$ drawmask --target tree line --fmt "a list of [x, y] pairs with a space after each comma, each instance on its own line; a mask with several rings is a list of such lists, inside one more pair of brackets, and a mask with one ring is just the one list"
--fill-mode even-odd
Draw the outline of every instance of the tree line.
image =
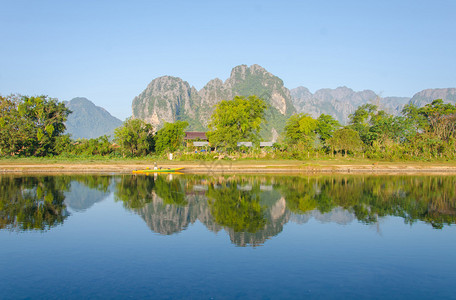
[[[450, 159], [456, 158], [455, 146], [456, 106], [438, 99], [422, 107], [409, 104], [404, 107], [400, 116], [390, 114], [373, 104], [361, 105], [349, 118], [348, 125], [342, 126], [333, 116], [322, 114], [316, 118], [304, 113], [292, 115], [288, 120], [279, 140], [267, 154], [271, 158], [293, 158], [302, 159], [319, 156], [360, 156], [376, 159], [431, 159], [435, 158]], [[56, 99], [45, 96], [30, 97], [26, 96], [0, 96], [0, 156], [41, 157], [58, 155], [140, 157], [179, 151], [185, 152], [184, 140], [185, 130], [189, 124], [185, 121], [177, 121], [173, 123], [164, 123], [163, 127], [157, 131], [149, 124], [142, 120], [129, 118], [116, 130], [112, 140], [107, 136], [91, 139], [72, 139], [70, 135], [65, 133], [65, 122], [71, 111]], [[265, 113], [269, 107], [264, 100], [253, 95], [248, 97], [237, 96], [230, 100], [223, 100], [217, 104], [208, 124], [207, 136], [211, 146], [219, 151], [229, 152], [239, 152], [238, 142], [253, 142], [253, 149], [242, 149], [246, 152], [258, 153], [258, 147], [261, 140], [260, 131], [266, 122]]]
[[[361, 156], [376, 159], [431, 159], [435, 158], [450, 159], [456, 159], [456, 105], [444, 103], [442, 99], [437, 99], [421, 108], [411, 104], [406, 105], [399, 116], [392, 115], [372, 104], [365, 104], [357, 108], [355, 112], [349, 116], [349, 123], [344, 127], [335, 119], [329, 115], [322, 114], [316, 119], [305, 113], [292, 115], [288, 120], [279, 142], [275, 144], [276, 151], [282, 154], [282, 158], [304, 158], [312, 156], [324, 155], [331, 156], [340, 155]], [[264, 121], [264, 112], [267, 108], [265, 102], [255, 96], [247, 97], [237, 97], [232, 101], [223, 101], [218, 104], [209, 124], [208, 138], [213, 146], [218, 146], [228, 149], [234, 149], [238, 141], [251, 141], [256, 142], [260, 141], [259, 130]], [[236, 109], [229, 109], [232, 105]]]
[[22, 157], [46, 157], [60, 155], [92, 156], [97, 155], [104, 156], [137, 157], [148, 155], [152, 153], [162, 153], [166, 151], [173, 152], [180, 148], [183, 141], [184, 131], [189, 123], [181, 121], [173, 123], [165, 123], [163, 128], [155, 132], [152, 125], [138, 119], [128, 118], [115, 132], [114, 139], [106, 135], [91, 139], [72, 139], [70, 134], [65, 134], [65, 123], [71, 111], [64, 104], [56, 99], [45, 96], [32, 97], [11, 95], [6, 97], [0, 96], [0, 156], [7, 157], [17, 156]]

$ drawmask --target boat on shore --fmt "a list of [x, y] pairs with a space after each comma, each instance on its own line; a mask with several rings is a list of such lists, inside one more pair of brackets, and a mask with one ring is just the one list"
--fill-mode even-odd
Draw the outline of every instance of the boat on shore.
[[134, 174], [140, 174], [159, 173], [177, 173], [181, 170], [185, 168], [183, 167], [179, 167], [181, 168], [168, 168], [152, 169], [134, 170], [131, 172]]

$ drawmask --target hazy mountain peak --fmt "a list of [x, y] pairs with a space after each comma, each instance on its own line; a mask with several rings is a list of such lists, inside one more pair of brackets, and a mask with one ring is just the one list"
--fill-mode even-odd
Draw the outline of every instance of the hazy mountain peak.
[[95, 105], [95, 104], [86, 98], [82, 97], [78, 97], [64, 103], [72, 112], [68, 117], [68, 119], [66, 123], [67, 133], [71, 134], [72, 138], [76, 139], [81, 138], [96, 138], [105, 135], [113, 136], [115, 128], [119, 127], [123, 122], [117, 118], [116, 118], [103, 108]]
[[420, 107], [432, 102], [433, 100], [437, 99], [441, 99], [445, 102], [456, 103], [456, 88], [438, 88], [434, 89], [426, 89], [419, 92], [414, 95], [410, 101], [410, 103]]

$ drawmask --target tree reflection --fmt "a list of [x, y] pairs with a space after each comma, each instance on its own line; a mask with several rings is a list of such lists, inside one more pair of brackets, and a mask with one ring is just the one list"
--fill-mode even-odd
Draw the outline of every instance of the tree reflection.
[[185, 198], [185, 193], [183, 183], [184, 182], [177, 178], [168, 180], [161, 176], [157, 176], [155, 183], [155, 189], [156, 193], [164, 202], [166, 204], [182, 206], [186, 206], [188, 203]]
[[67, 177], [55, 177], [51, 176], [37, 177], [28, 177], [0, 176], [0, 229], [23, 230], [45, 230], [60, 224], [66, 219], [68, 215], [64, 201], [64, 191], [68, 190], [69, 185], [69, 181]]
[[317, 209], [322, 213], [330, 212], [334, 207], [335, 205], [326, 193], [322, 193], [321, 188], [317, 180], [309, 178], [292, 177], [290, 178], [284, 177], [279, 180], [276, 187], [281, 190], [286, 200], [287, 208], [294, 213], [301, 214]]
[[74, 175], [69, 177], [72, 179], [70, 180], [78, 182], [87, 187], [94, 190], [100, 191], [105, 193], [109, 191], [108, 190], [111, 184], [113, 176], [103, 175]]
[[441, 228], [446, 224], [454, 224], [456, 220], [456, 197], [454, 188], [456, 181], [454, 176], [426, 176], [422, 177], [414, 176], [334, 176], [332, 177], [309, 177], [305, 178], [293, 177], [283, 177], [279, 186], [287, 201], [287, 207], [294, 213], [302, 214], [317, 209], [320, 213], [325, 213], [338, 206], [353, 212], [358, 220], [365, 223], [377, 222], [379, 218], [391, 215], [404, 218], [405, 222], [410, 224], [420, 220], [429, 223], [436, 228]]
[[256, 232], [264, 227], [266, 223], [264, 216], [265, 207], [261, 205], [258, 193], [258, 189], [254, 189], [250, 191], [240, 191], [235, 184], [224, 183], [216, 186], [212, 185], [209, 187], [207, 195], [210, 200], [209, 205], [214, 220], [220, 225], [230, 227], [236, 232], [247, 232], [252, 233]]
[[125, 207], [129, 209], [138, 209], [142, 208], [147, 204], [152, 202], [153, 198], [152, 193], [155, 187], [155, 182], [153, 177], [147, 176], [139, 176], [123, 175], [117, 183], [114, 195], [116, 201], [122, 201]]
[[418, 221], [426, 222], [437, 228], [456, 223], [456, 193], [454, 187], [456, 183], [456, 176], [375, 176], [353, 175], [317, 176], [273, 176], [233, 175], [217, 176], [189, 175], [175, 176], [171, 179], [164, 176], [132, 176], [126, 175], [117, 180], [115, 195], [117, 200], [123, 201], [125, 207], [134, 211], [141, 216], [152, 230], [164, 234], [171, 234], [179, 232], [198, 220], [210, 230], [216, 232], [222, 229], [227, 231], [233, 243], [240, 246], [260, 245], [283, 230], [283, 226], [292, 218], [298, 222], [305, 222], [312, 217], [329, 222], [344, 224], [355, 219], [366, 224], [372, 224], [387, 216], [395, 216], [403, 218], [405, 222], [411, 224]]

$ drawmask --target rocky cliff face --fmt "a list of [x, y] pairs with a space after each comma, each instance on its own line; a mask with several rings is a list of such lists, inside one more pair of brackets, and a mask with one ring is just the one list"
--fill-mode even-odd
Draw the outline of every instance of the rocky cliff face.
[[142, 119], [154, 125], [154, 128], [161, 127], [164, 122], [173, 122], [179, 120], [196, 119], [198, 106], [195, 105], [195, 102], [198, 98], [196, 89], [192, 87], [185, 81], [177, 77], [163, 76], [153, 80], [141, 94], [134, 98], [132, 106], [133, 110], [133, 117]]
[[414, 95], [410, 101], [410, 103], [415, 105], [421, 107], [431, 102], [436, 99], [442, 99], [446, 103], [456, 103], [456, 88], [441, 88], [437, 89], [427, 89], [419, 92]]
[[390, 114], [397, 115], [401, 115], [402, 109], [403, 109], [405, 105], [409, 103], [410, 99], [409, 97], [386, 97], [380, 99], [380, 103], [378, 104], [379, 108], [385, 111]]
[[273, 75], [257, 64], [249, 67], [244, 64], [233, 68], [229, 78], [224, 82], [217, 78], [210, 81], [199, 91], [181, 79], [176, 77], [164, 76], [153, 80], [141, 94], [134, 98], [132, 105], [133, 117], [143, 119], [150, 123], [156, 128], [160, 128], [164, 122], [173, 122], [179, 120], [185, 120], [189, 122], [189, 130], [206, 130], [216, 104], [222, 100], [229, 100], [236, 96], [243, 96], [256, 95], [264, 99], [269, 106], [266, 116], [267, 121], [262, 130], [262, 136], [267, 137], [272, 137], [273, 133], [282, 130], [288, 117], [296, 111], [292, 102], [290, 91], [285, 87], [281, 79]]
[[317, 90], [313, 95], [307, 88], [299, 87], [291, 90], [291, 94], [293, 98], [293, 102], [298, 112], [307, 113], [316, 118], [321, 114], [326, 114], [331, 115], [343, 124], [348, 123], [348, 116], [355, 111], [358, 106], [366, 103], [373, 102], [377, 99], [377, 95], [372, 90], [367, 90], [356, 92], [349, 88], [345, 87], [339, 87], [335, 89], [323, 89]]

